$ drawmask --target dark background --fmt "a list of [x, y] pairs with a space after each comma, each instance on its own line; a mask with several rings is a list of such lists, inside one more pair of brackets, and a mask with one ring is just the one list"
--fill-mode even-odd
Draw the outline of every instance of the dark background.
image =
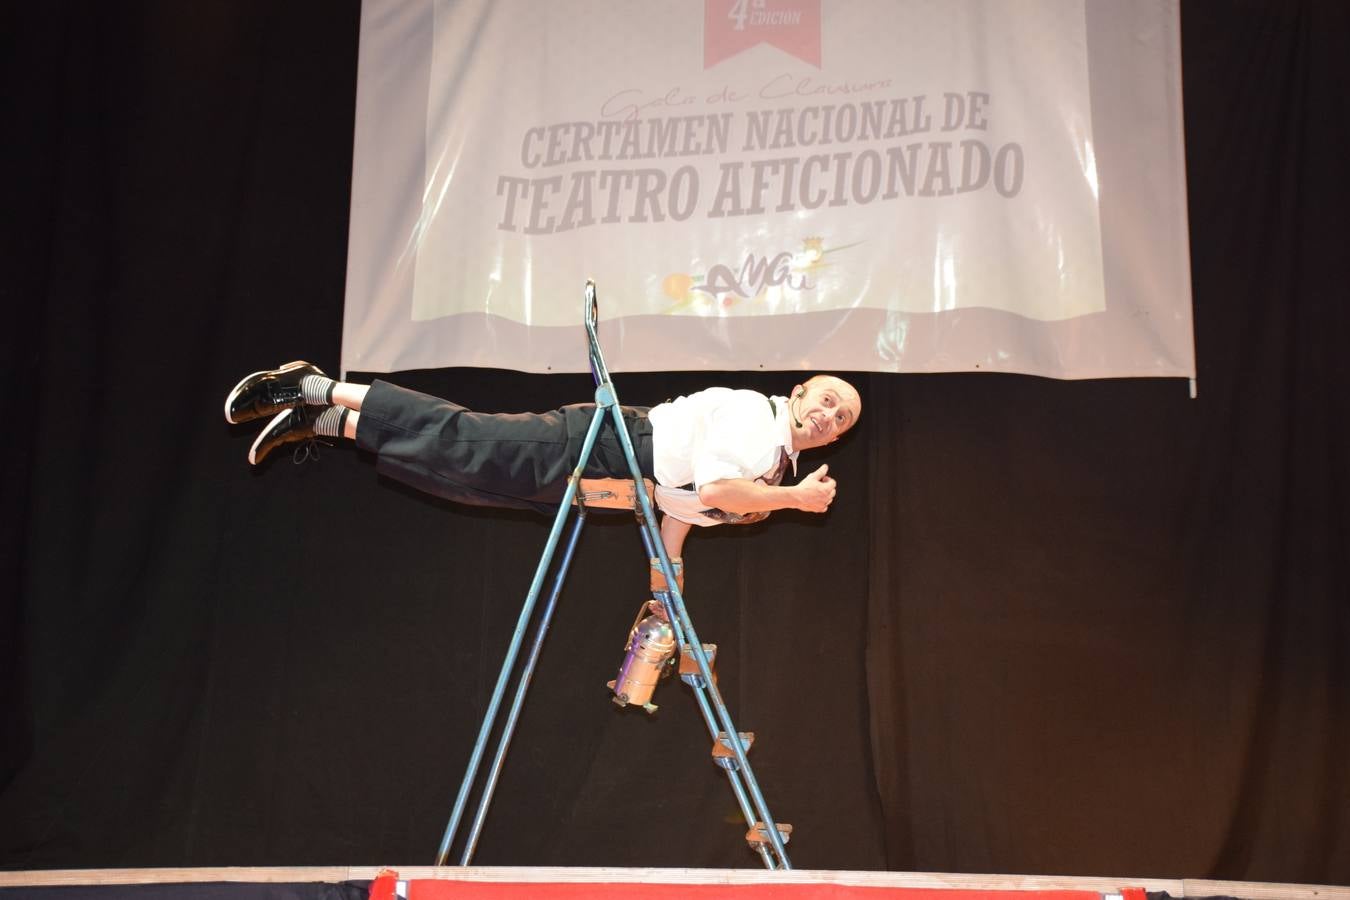
[[[797, 867], [1161, 876], [1350, 883], [1350, 587], [1347, 583], [1346, 53], [1350, 35], [1343, 3], [1183, 3], [1184, 86], [1199, 399], [1179, 381], [1058, 382], [1027, 377], [858, 375], [866, 412], [856, 433], [826, 453], [842, 492], [827, 518], [781, 513], [763, 526], [695, 534], [688, 549], [690, 603], [702, 635], [722, 645], [721, 681], [740, 728], [756, 731], [755, 768], [777, 818], [794, 823]], [[533, 516], [453, 508], [385, 483], [350, 445], [296, 467], [284, 453], [257, 471], [244, 462], [254, 430], [222, 423], [221, 398], [240, 375], [301, 356], [336, 370], [341, 327], [359, 13], [357, 2], [144, 2], [13, 4], [0, 14], [5, 170], [0, 556], [0, 865], [5, 868], [430, 863], [498, 660], [548, 526]], [[657, 717], [615, 710], [605, 693], [647, 578], [632, 524], [620, 515], [586, 533], [477, 863], [756, 867], [687, 689], [663, 686]], [[445, 369], [396, 378], [489, 410], [537, 409], [590, 397], [588, 378]], [[621, 398], [638, 405], [717, 382], [785, 393], [796, 373], [621, 375]]]

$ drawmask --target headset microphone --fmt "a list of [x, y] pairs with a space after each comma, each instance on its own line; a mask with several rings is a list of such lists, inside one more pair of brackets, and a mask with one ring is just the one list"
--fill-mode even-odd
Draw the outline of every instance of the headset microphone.
[[[803, 423], [799, 420], [791, 403], [789, 405], [789, 410], [795, 427], [799, 429], [803, 427]], [[799, 400], [805, 395], [805, 391], [802, 390], [792, 399]]]

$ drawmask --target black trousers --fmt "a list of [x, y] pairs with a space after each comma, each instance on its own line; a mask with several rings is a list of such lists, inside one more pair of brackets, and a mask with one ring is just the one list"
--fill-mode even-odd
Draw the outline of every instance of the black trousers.
[[[460, 503], [553, 512], [562, 500], [567, 480], [578, 463], [585, 436], [597, 407], [593, 404], [574, 404], [546, 413], [504, 414], [479, 413], [445, 400], [378, 381], [372, 384], [362, 404], [356, 435], [357, 446], [377, 455], [377, 471], [419, 490]], [[583, 476], [632, 478], [610, 415], [606, 415]], [[652, 429], [644, 408], [621, 407], [642, 475], [653, 478]]]

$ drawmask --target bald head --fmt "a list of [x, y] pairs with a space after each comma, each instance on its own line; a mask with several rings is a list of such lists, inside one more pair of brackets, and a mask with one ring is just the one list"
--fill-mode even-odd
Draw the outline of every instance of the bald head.
[[861, 399], [856, 389], [846, 381], [836, 376], [820, 374], [794, 387], [789, 403], [793, 421], [793, 450], [802, 450], [826, 445], [833, 442], [855, 425], [861, 413]]

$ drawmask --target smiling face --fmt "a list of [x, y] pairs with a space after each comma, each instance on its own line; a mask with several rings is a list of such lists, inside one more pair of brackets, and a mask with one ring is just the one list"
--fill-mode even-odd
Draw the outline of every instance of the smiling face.
[[[834, 376], [818, 375], [793, 389], [789, 402], [789, 409], [793, 422], [793, 450], [809, 449], [832, 443], [855, 424], [861, 412], [861, 400], [856, 390], [845, 381]], [[801, 427], [795, 425], [800, 421]]]

